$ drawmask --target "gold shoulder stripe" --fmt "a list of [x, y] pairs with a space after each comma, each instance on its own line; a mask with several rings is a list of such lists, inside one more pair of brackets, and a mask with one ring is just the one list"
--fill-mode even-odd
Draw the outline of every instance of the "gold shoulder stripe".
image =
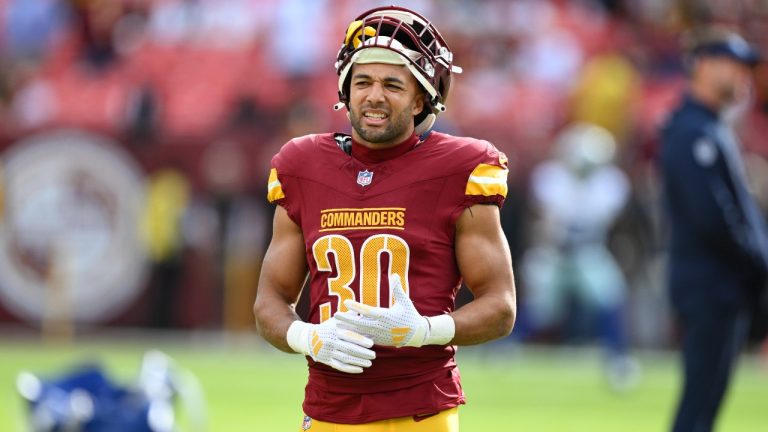
[[507, 184], [507, 178], [508, 170], [500, 166], [487, 164], [479, 164], [469, 176], [465, 192], [466, 195], [477, 195], [488, 196], [499, 195], [506, 197], [508, 189]]
[[278, 178], [276, 168], [271, 168], [268, 181], [268, 191], [267, 198], [270, 203], [272, 203], [278, 200], [285, 198], [282, 188], [282, 186]]
[[471, 177], [480, 178], [484, 178], [484, 177], [496, 179], [503, 179], [506, 181], [508, 170], [505, 168], [497, 165], [483, 164], [479, 164], [473, 171], [471, 174]]

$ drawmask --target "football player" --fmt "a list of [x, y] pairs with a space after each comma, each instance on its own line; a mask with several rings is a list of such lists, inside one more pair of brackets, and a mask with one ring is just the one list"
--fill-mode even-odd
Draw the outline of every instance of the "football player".
[[[500, 226], [499, 211], [507, 192], [507, 158], [490, 143], [479, 139], [456, 137], [431, 130], [437, 114], [444, 111], [452, 74], [460, 72], [444, 39], [427, 19], [408, 9], [391, 6], [366, 11], [347, 27], [336, 63], [340, 101], [335, 108], [347, 110], [352, 127], [351, 135], [329, 133], [304, 136], [289, 141], [272, 160], [268, 190], [268, 201], [277, 204], [273, 224], [273, 236], [265, 257], [254, 308], [258, 332], [280, 350], [307, 355], [310, 377], [304, 393], [302, 431], [458, 431], [458, 406], [466, 402], [455, 360], [456, 345], [478, 344], [509, 335], [516, 316], [515, 288], [508, 244]], [[308, 273], [310, 310], [308, 320], [303, 322], [294, 308]], [[475, 296], [473, 301], [455, 310], [455, 296], [463, 281]]]

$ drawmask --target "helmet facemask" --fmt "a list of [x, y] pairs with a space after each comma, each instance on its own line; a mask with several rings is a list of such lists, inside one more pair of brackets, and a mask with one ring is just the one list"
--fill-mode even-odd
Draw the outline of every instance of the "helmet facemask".
[[423, 17], [405, 8], [392, 6], [374, 9], [360, 15], [348, 28], [335, 65], [339, 78], [338, 82], [340, 103], [335, 105], [336, 110], [349, 104], [350, 69], [354, 63], [385, 63], [405, 65], [415, 77], [425, 93], [426, 104], [423, 111], [414, 117], [415, 133], [421, 135], [431, 129], [438, 114], [446, 110], [445, 103], [450, 86], [451, 72], [460, 73], [462, 68], [452, 65], [452, 53], [438, 31]]

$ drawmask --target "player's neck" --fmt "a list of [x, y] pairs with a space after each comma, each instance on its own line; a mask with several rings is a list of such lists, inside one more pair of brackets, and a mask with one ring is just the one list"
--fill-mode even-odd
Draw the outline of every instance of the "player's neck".
[[356, 159], [367, 164], [374, 164], [395, 158], [407, 152], [415, 147], [419, 143], [419, 138], [415, 133], [402, 142], [393, 146], [382, 148], [371, 148], [363, 145], [353, 139], [352, 144], [352, 156]]

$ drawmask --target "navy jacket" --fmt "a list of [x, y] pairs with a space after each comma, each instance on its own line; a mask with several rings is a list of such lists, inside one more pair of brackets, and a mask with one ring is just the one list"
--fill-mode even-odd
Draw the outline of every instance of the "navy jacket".
[[686, 302], [691, 295], [701, 299], [742, 304], [752, 298], [762, 286], [766, 271], [766, 255], [756, 238], [763, 234], [747, 216], [744, 204], [755, 206], [743, 183], [743, 177], [734, 172], [733, 158], [729, 159], [728, 151], [733, 148], [733, 143], [725, 142], [724, 127], [717, 113], [687, 96], [663, 127], [660, 165], [663, 178], [663, 188], [670, 238], [669, 282], [674, 303]]

